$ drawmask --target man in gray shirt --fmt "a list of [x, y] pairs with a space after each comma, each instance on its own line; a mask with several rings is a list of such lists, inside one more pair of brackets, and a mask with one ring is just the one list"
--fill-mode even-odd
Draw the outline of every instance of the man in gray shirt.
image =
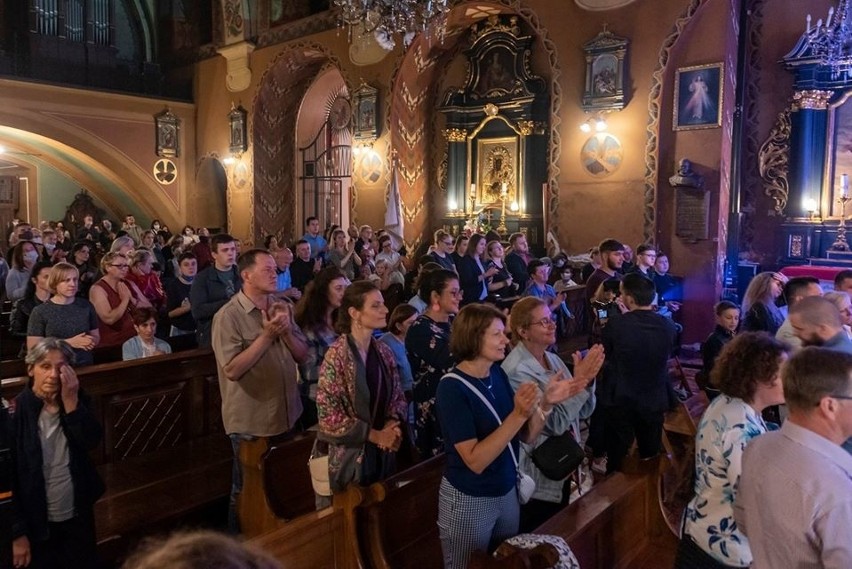
[[742, 471], [734, 507], [736, 522], [749, 539], [754, 558], [753, 569], [776, 569], [792, 567], [852, 568], [852, 457], [839, 446], [852, 435], [852, 355], [822, 348], [806, 347], [792, 357], [782, 369], [782, 379], [789, 417], [780, 430], [762, 435], [750, 442], [744, 453]]

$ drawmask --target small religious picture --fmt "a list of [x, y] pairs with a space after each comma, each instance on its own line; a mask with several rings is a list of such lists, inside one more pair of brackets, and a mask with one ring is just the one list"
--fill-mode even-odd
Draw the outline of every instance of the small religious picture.
[[582, 101], [583, 108], [587, 111], [612, 110], [619, 110], [624, 108], [627, 102], [627, 94], [625, 90], [627, 79], [626, 57], [629, 43], [627, 39], [615, 35], [605, 27], [601, 32], [583, 46], [586, 63], [585, 86]]
[[155, 124], [156, 155], [162, 157], [178, 157], [180, 152], [180, 140], [179, 136], [180, 126], [180, 119], [167, 107], [164, 111], [154, 116]]
[[379, 120], [377, 116], [378, 108], [377, 100], [378, 94], [378, 90], [366, 84], [362, 84], [354, 93], [352, 99], [354, 103], [353, 107], [354, 111], [354, 138], [358, 141], [374, 141], [378, 137], [379, 131]]
[[505, 194], [510, 201], [514, 201], [518, 184], [518, 143], [515, 137], [477, 139], [478, 170], [476, 178], [477, 182], [477, 203], [483, 205], [499, 203]]
[[713, 128], [721, 126], [721, 118], [723, 95], [723, 84], [724, 78], [723, 63], [712, 64], [682, 68], [677, 70], [675, 79], [673, 129], [678, 130], [700, 129]]

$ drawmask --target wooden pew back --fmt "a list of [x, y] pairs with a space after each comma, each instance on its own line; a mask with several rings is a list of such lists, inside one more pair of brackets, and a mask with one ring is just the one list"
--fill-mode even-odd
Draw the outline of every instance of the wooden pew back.
[[658, 488], [660, 475], [669, 465], [664, 456], [657, 460], [627, 463], [624, 470], [632, 470], [628, 474], [616, 473], [597, 484], [585, 495], [536, 529], [534, 533], [556, 535], [565, 539], [583, 569], [620, 569], [632, 566], [635, 561], [662, 542], [668, 544], [675, 539], [668, 531], [659, 507]]
[[442, 566], [442, 556], [437, 524], [438, 510], [438, 492], [446, 463], [446, 458], [443, 454], [420, 463], [383, 481], [372, 485], [368, 497], [359, 514], [359, 537], [362, 542], [364, 551], [373, 569], [399, 569], [437, 567]]

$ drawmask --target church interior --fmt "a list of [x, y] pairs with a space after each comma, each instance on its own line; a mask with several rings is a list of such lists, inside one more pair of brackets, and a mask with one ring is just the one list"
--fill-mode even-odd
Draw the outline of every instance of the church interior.
[[[130, 213], [144, 229], [157, 219], [176, 233], [186, 225], [232, 234], [246, 251], [273, 234], [281, 244], [296, 243], [309, 216], [317, 216], [322, 227], [385, 226], [389, 204], [399, 201], [403, 244], [413, 260], [426, 253], [438, 228], [456, 237], [466, 230], [525, 235], [535, 256], [583, 257], [603, 239], [614, 238], [633, 247], [649, 242], [668, 257], [671, 273], [682, 278], [681, 344], [696, 344], [713, 328], [713, 305], [721, 299], [740, 301], [751, 277], [761, 272], [800, 266], [838, 270], [852, 265], [845, 233], [848, 175], [852, 170], [852, 56], [848, 50], [851, 12], [847, 0], [446, 0], [400, 2], [395, 25], [406, 33], [382, 33], [370, 19], [357, 19], [355, 0], [30, 0], [0, 2], [0, 190], [0, 251], [6, 254], [12, 220], [62, 222], [66, 228], [80, 224], [85, 214], [119, 223]], [[256, 522], [255, 540], [294, 567], [423, 567], [390, 541], [403, 530], [382, 522], [418, 506], [402, 494], [405, 481], [380, 496], [348, 496], [329, 513], [292, 518], [286, 503]], [[550, 533], [568, 536], [575, 553], [599, 567], [660, 567], [647, 552], [669, 539], [671, 521], [660, 518], [646, 464], [635, 477], [601, 482], [610, 498], [610, 517], [597, 519], [591, 510], [549, 522]], [[180, 515], [203, 511], [206, 484], [230, 473], [230, 448], [205, 444], [217, 427], [215, 361], [188, 364], [161, 393], [190, 397], [175, 424], [194, 445], [173, 455], [203, 457], [204, 466], [177, 482], [164, 479], [151, 487], [147, 507], [122, 513], [118, 494], [113, 514], [144, 527], [144, 517], [187, 495], [199, 495]], [[173, 374], [180, 357], [121, 375], [122, 396], [106, 369], [91, 371], [92, 391], [114, 415], [145, 379]], [[114, 450], [105, 449], [98, 460], [116, 463], [116, 481], [132, 486]], [[639, 537], [612, 519], [631, 515], [648, 530]], [[433, 10], [432, 18], [408, 18], [403, 5]], [[335, 546], [299, 557], [313, 541], [330, 539]], [[118, 539], [102, 551], [119, 559], [127, 543]], [[145, 452], [121, 446], [131, 463]], [[302, 487], [297, 510], [313, 497]], [[265, 509], [261, 490], [255, 507]], [[269, 483], [258, 470], [256, 484]]]

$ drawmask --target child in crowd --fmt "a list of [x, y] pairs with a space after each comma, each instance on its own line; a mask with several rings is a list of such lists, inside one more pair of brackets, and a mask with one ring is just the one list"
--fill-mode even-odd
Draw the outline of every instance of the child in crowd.
[[573, 279], [573, 268], [565, 264], [561, 269], [560, 279], [554, 284], [554, 288], [557, 293], [560, 293], [572, 287], [578, 286], [577, 284]]
[[122, 344], [122, 357], [124, 361], [162, 355], [171, 354], [171, 346], [166, 342], [155, 337], [157, 328], [157, 311], [149, 307], [134, 308], [131, 315], [137, 335]]
[[711, 401], [719, 394], [719, 390], [709, 383], [710, 374], [723, 347], [734, 338], [738, 330], [740, 319], [740, 308], [734, 303], [726, 299], [717, 303], [714, 308], [716, 325], [714, 330], [703, 343], [701, 348], [703, 363], [703, 370], [696, 376], [696, 380]]

